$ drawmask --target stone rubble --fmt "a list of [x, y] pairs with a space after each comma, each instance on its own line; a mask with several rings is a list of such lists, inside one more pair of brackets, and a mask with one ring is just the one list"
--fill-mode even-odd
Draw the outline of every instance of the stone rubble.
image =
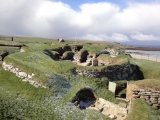
[[46, 87], [38, 83], [33, 80], [34, 73], [30, 74], [32, 75], [26, 73], [26, 72], [21, 71], [20, 69], [14, 66], [12, 65], [14, 64], [9, 63], [11, 64], [8, 64], [4, 62], [3, 61], [2, 66], [4, 69], [5, 70], [9, 71], [13, 73], [18, 77], [22, 79], [22, 81], [27, 82], [28, 82], [32, 85], [36, 87], [41, 87], [46, 88]]
[[122, 120], [125, 119], [126, 115], [127, 117], [128, 111], [126, 107], [127, 106], [123, 107], [121, 106], [105, 100], [106, 99], [100, 98], [98, 98], [98, 99], [94, 104], [87, 108], [90, 109], [94, 109], [99, 111], [103, 114], [111, 118], [112, 119]]

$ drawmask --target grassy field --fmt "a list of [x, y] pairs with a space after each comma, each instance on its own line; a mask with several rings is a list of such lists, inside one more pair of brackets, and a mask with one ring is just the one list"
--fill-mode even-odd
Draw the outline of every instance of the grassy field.
[[[28, 83], [23, 82], [13, 74], [3, 70], [0, 66], [0, 105], [0, 118], [5, 119], [47, 119], [52, 120], [56, 119], [75, 120], [85, 120], [83, 119], [92, 120], [109, 120], [109, 118], [96, 111], [88, 110], [81, 110], [72, 105], [69, 101], [75, 94], [78, 90], [84, 87], [88, 87], [93, 89], [98, 96], [110, 101], [116, 103], [120, 102], [120, 100], [115, 99], [113, 93], [107, 90], [106, 81], [105, 77], [101, 79], [99, 78], [85, 77], [73, 74], [72, 70], [79, 66], [68, 60], [55, 61], [45, 54], [43, 52], [44, 49], [51, 49], [66, 45], [74, 45], [74, 42], [71, 40], [64, 43], [59, 43], [54, 39], [39, 38], [29, 37], [14, 37], [14, 41], [26, 44], [22, 48], [26, 51], [22, 53], [16, 51], [11, 54], [5, 58], [5, 63], [11, 63], [20, 69], [30, 74], [34, 73], [35, 75], [33, 79], [41, 84], [48, 86], [48, 89], [40, 88], [36, 88], [32, 86]], [[150, 81], [153, 79], [157, 79], [158, 85], [160, 78], [160, 69], [159, 65], [160, 63], [143, 60], [138, 60], [130, 59], [130, 62], [138, 65], [144, 74], [144, 77]], [[109, 45], [111, 43], [103, 43], [79, 41], [76, 44], [84, 45], [83, 49], [90, 51], [92, 53], [99, 52], [99, 51], [112, 46], [116, 48], [115, 44]], [[133, 119], [138, 120], [142, 117], [140, 113], [148, 114], [148, 112], [141, 109], [145, 107], [151, 111], [152, 111], [144, 102], [140, 100], [136, 100], [134, 103], [135, 106], [138, 105], [138, 107], [133, 107], [132, 112], [128, 115], [132, 117], [138, 108], [139, 111], [137, 119]], [[126, 62], [129, 58], [123, 54], [115, 58], [113, 58], [106, 56], [98, 56], [102, 59], [106, 59], [113, 62], [113, 64], [120, 64]], [[149, 120], [149, 118], [156, 118], [159, 113], [155, 112], [151, 112], [149, 116], [146, 120]], [[10, 49], [10, 47], [1, 47], [0, 50], [6, 49]], [[136, 84], [143, 84], [143, 80], [136, 82]], [[156, 83], [151, 86], [157, 85], [154, 88], [159, 88]], [[84, 67], [84, 69], [91, 69], [91, 67]], [[129, 116], [128, 116], [126, 120], [132, 120]], [[99, 67], [93, 67], [93, 69], [97, 69]], [[121, 92], [125, 93], [125, 90]], [[9, 41], [9, 38], [6, 39]]]
[[159, 70], [160, 72], [160, 68], [159, 65], [160, 67], [160, 62], [156, 62], [147, 60], [143, 60], [131, 59], [131, 61], [130, 59], [131, 63], [138, 65], [143, 73], [145, 79], [160, 79], [160, 73]]

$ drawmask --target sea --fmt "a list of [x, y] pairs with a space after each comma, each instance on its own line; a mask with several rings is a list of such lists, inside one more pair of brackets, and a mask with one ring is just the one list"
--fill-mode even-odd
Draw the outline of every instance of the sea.
[[135, 50], [125, 50], [126, 53], [131, 53], [144, 55], [148, 55], [154, 57], [158, 57], [159, 59], [160, 55], [160, 51], [149, 51]]

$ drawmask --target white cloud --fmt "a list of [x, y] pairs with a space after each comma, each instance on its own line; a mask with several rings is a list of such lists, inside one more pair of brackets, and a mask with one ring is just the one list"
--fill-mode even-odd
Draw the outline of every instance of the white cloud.
[[88, 34], [79, 38], [80, 39], [90, 40], [101, 41], [108, 41], [119, 42], [126, 41], [130, 41], [128, 37], [122, 34], [116, 33], [112, 34], [111, 36], [104, 34], [94, 35], [92, 34]]
[[[76, 11], [74, 10], [68, 5], [64, 3], [48, 0], [16, 0], [16, 2], [12, 0], [1, 0], [0, 9], [0, 13], [1, 17], [0, 22], [0, 34], [22, 35], [26, 35], [48, 37], [74, 38], [77, 31], [79, 38], [95, 40], [123, 41], [129, 41], [128, 35], [131, 39], [147, 41], [152, 40], [159, 40], [160, 32], [160, 4], [159, 2], [155, 3], [156, 2], [148, 3], [134, 3], [130, 2], [127, 7], [122, 9], [117, 5], [107, 2], [103, 2], [88, 4], [84, 4], [80, 5], [80, 10]], [[133, 31], [140, 31], [136, 34], [132, 34]]]
[[155, 40], [160, 41], [160, 37], [159, 36], [155, 36], [151, 34], [147, 35], [137, 32], [138, 33], [136, 33], [133, 35], [131, 35], [131, 38], [136, 40], [143, 41], [148, 41]]

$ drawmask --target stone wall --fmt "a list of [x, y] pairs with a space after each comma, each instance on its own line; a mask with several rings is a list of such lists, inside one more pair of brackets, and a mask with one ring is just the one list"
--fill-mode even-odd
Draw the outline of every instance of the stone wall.
[[87, 70], [84, 68], [85, 69], [81, 68], [83, 67], [77, 68], [76, 69], [77, 74], [89, 77], [95, 77], [99, 78], [106, 77], [110, 80], [112, 81], [113, 80], [137, 80], [144, 79], [143, 73], [141, 71], [137, 65], [130, 64], [128, 61], [127, 63], [119, 65], [115, 65], [106, 67], [99, 70], [97, 69], [91, 69]]
[[156, 91], [152, 89], [142, 89], [132, 88], [133, 98], [139, 98], [143, 99], [150, 105], [155, 109], [160, 109], [160, 91]]
[[5, 56], [6, 56], [10, 53], [8, 51], [4, 50], [0, 50], [0, 61], [3, 61]]
[[46, 88], [46, 87], [38, 83], [33, 80], [34, 73], [30, 74], [28, 74], [25, 72], [24, 72], [18, 68], [14, 66], [14, 65], [10, 63], [11, 64], [8, 64], [4, 62], [3, 61], [2, 66], [4, 69], [5, 70], [9, 71], [13, 73], [18, 77], [21, 79], [23, 80], [21, 81], [28, 82], [32, 85], [36, 87], [41, 87]]

